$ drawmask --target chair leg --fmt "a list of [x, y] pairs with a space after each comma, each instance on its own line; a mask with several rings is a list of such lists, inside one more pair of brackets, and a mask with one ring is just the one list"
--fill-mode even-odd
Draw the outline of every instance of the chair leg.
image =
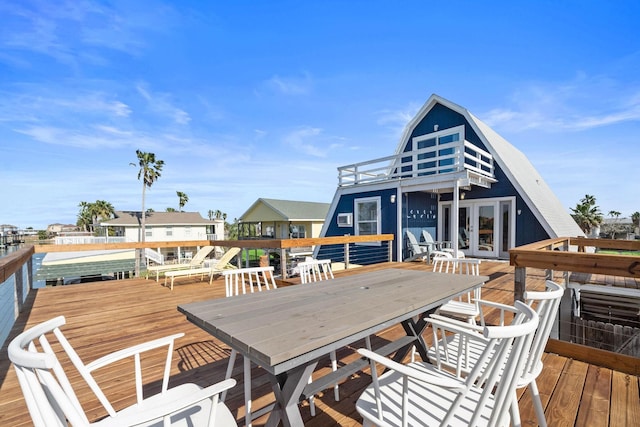
[[520, 427], [522, 426], [521, 421], [518, 402], [516, 393], [514, 391], [510, 407], [511, 422], [511, 426], [514, 427]]
[[[314, 418], [316, 414], [315, 405], [314, 399], [315, 401], [315, 396], [311, 395], [308, 399], [309, 404], [310, 408], [310, 415]], [[310, 376], [308, 381], [309, 385], [312, 381], [312, 376]]]
[[541, 427], [547, 427], [546, 419], [542, 405], [537, 384], [534, 379], [529, 386], [532, 396], [534, 407], [538, 421], [538, 425]]
[[245, 423], [246, 427], [252, 427], [252, 409], [251, 386], [251, 363], [248, 357], [243, 357], [244, 361], [244, 384], [245, 406]]

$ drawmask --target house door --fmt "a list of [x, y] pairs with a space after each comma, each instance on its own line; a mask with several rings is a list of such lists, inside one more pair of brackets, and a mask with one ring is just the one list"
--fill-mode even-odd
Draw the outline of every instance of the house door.
[[[486, 257], [490, 258], [507, 257], [509, 248], [513, 247], [513, 231], [514, 224], [512, 212], [513, 201], [509, 199], [493, 200], [460, 201], [458, 213], [458, 248], [468, 256]], [[442, 216], [445, 220], [444, 226], [449, 229], [451, 222], [448, 218], [452, 210], [450, 204], [443, 206]], [[453, 236], [453, 232], [446, 235]]]

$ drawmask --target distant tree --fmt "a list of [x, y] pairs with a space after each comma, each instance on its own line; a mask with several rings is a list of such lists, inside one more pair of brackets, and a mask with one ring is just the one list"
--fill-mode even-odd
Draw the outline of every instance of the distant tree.
[[636, 211], [631, 216], [632, 222], [635, 227], [640, 227], [640, 212]]
[[[138, 161], [138, 171], [137, 178], [143, 182], [142, 191], [141, 225], [141, 232], [140, 241], [145, 242], [146, 226], [146, 220], [145, 201], [146, 189], [151, 187], [156, 180], [161, 176], [161, 172], [165, 162], [156, 158], [154, 153], [142, 152], [140, 149], [136, 150], [136, 154]], [[140, 270], [140, 263], [142, 254], [142, 250], [138, 249], [137, 252], [135, 267], [136, 271], [136, 276], [139, 276]], [[135, 162], [129, 164], [136, 166]]]
[[176, 212], [176, 209], [172, 207], [167, 207], [166, 210], [166, 212]]
[[595, 197], [587, 194], [584, 198], [582, 198], [575, 208], [571, 208], [573, 214], [571, 215], [579, 226], [587, 235], [590, 234], [592, 229], [600, 225], [603, 221], [603, 217], [598, 206], [597, 207]]
[[176, 193], [179, 199], [179, 211], [182, 212], [182, 209], [189, 199], [186, 193], [178, 191]]
[[225, 228], [228, 240], [238, 240], [239, 232], [239, 222], [237, 218], [234, 218], [233, 223], [234, 224], [230, 224], [225, 222]]
[[149, 213], [155, 212], [156, 211], [152, 208], [147, 208], [146, 212]]
[[78, 206], [80, 209], [77, 218], [76, 226], [80, 227], [85, 232], [89, 231], [91, 226], [93, 222], [93, 218], [91, 210], [91, 204], [85, 201], [81, 201]]
[[621, 214], [619, 211], [610, 210], [608, 214], [612, 219], [611, 223], [607, 224], [606, 233], [610, 235], [614, 240], [618, 234], [624, 231], [618, 222], [618, 219]]
[[209, 210], [208, 213], [208, 219], [211, 220], [214, 218], [214, 212], [213, 210]]
[[95, 232], [100, 221], [102, 221], [110, 219], [114, 216], [115, 212], [114, 208], [112, 204], [103, 200], [98, 200], [93, 204], [92, 211], [92, 216], [94, 223], [94, 232]]
[[38, 233], [38, 239], [41, 240], [45, 240], [49, 238], [48, 234], [46, 230], [39, 230]]

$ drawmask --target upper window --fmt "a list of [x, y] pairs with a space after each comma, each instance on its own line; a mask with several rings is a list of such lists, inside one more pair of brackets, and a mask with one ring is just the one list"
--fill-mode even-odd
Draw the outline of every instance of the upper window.
[[381, 201], [381, 197], [372, 197], [368, 198], [363, 198], [354, 200], [355, 226], [355, 235], [373, 235], [380, 234], [381, 209], [380, 205]]
[[173, 235], [173, 232], [172, 227], [166, 227], [166, 236], [169, 237]]

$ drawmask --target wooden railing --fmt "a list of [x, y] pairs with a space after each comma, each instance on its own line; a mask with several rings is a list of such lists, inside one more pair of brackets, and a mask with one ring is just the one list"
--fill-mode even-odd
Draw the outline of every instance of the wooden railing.
[[[632, 278], [640, 281], [640, 256], [624, 254], [624, 251], [640, 251], [640, 240], [618, 240], [563, 237], [541, 241], [515, 248], [510, 250], [510, 264], [515, 267], [514, 276], [514, 299], [522, 300], [526, 288], [527, 268], [541, 269], [546, 270], [547, 279], [552, 279], [555, 272], [562, 272], [565, 283], [568, 287], [572, 273], [584, 273], [611, 277], [610, 281], [619, 278]], [[628, 356], [608, 351], [570, 343], [571, 333], [561, 326], [569, 323], [572, 315], [572, 299], [571, 292], [566, 292], [562, 302], [559, 317], [560, 331], [548, 342], [547, 351], [552, 352], [636, 375], [640, 375], [640, 358]], [[589, 286], [602, 286], [602, 292], [609, 291], [610, 287], [603, 284], [594, 283]], [[601, 253], [600, 250], [611, 250], [622, 251], [618, 254]], [[628, 292], [637, 292], [640, 296], [640, 290], [636, 289]]]

